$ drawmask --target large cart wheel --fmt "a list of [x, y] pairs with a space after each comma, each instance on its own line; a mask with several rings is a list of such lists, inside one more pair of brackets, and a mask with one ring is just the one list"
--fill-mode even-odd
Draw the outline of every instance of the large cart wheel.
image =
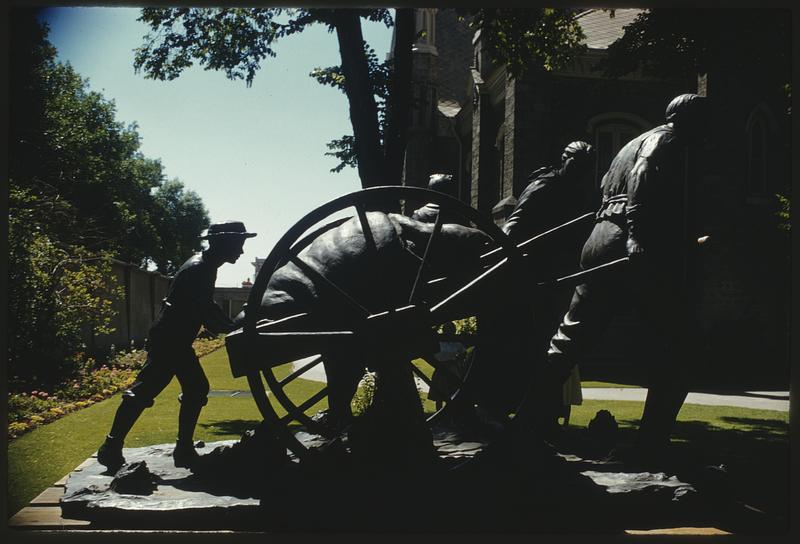
[[[304, 378], [336, 363], [334, 359], [366, 345], [405, 349], [405, 355], [415, 376], [429, 423], [434, 424], [460, 396], [463, 401], [471, 373], [471, 354], [476, 344], [476, 335], [454, 333], [449, 323], [476, 315], [481, 304], [492, 297], [492, 284], [501, 268], [505, 284], [521, 272], [521, 255], [516, 247], [492, 221], [460, 201], [440, 193], [413, 187], [378, 187], [352, 193], [336, 199], [307, 214], [279, 240], [263, 264], [249, 295], [242, 334], [246, 357], [247, 378], [254, 398], [265, 422], [281, 434], [288, 448], [301, 459], [309, 453], [309, 447], [294, 434], [292, 427], [300, 423], [308, 432], [333, 439], [338, 432], [312, 416], [328, 400], [329, 390], [325, 383], [318, 383], [315, 390]], [[357, 221], [369, 249], [376, 246], [367, 214], [372, 211], [397, 211], [428, 202], [439, 204], [440, 212], [424, 247], [414, 248], [418, 263], [415, 276], [399, 289], [407, 289], [407, 305], [400, 307], [375, 307], [375, 300], [360, 300], [303, 262], [301, 252], [322, 234], [349, 221]], [[270, 321], [259, 320], [258, 311], [270, 280], [276, 271], [290, 261], [307, 272], [326, 304], [344, 308], [357, 317], [355, 326], [344, 327], [336, 322], [321, 323], [313, 315], [301, 314]], [[474, 267], [440, 278], [430, 264], [440, 240], [443, 219], [480, 229], [492, 240]], [[438, 360], [433, 349], [422, 346], [441, 345], [438, 341], [463, 344], [464, 350], [456, 365]], [[428, 401], [427, 392], [445, 383], [437, 402]], [[270, 396], [287, 413], [279, 417]], [[390, 319], [391, 326], [370, 326]], [[266, 394], [265, 380], [271, 395]]]

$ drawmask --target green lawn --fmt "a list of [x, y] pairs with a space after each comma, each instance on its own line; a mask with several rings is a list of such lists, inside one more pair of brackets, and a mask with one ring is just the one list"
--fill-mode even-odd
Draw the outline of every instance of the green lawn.
[[[788, 438], [789, 413], [784, 412], [721, 406], [709, 406], [693, 404], [685, 404], [680, 411], [678, 418], [679, 425], [699, 423], [711, 429], [741, 432], [757, 432], [777, 439], [783, 437]], [[570, 425], [584, 428], [600, 409], [605, 409], [611, 412], [621, 427], [636, 427], [643, 410], [643, 402], [625, 401], [584, 400], [582, 405], [572, 407]]]
[[581, 387], [586, 388], [636, 388], [641, 387], [638, 385], [622, 384], [609, 382], [591, 381], [581, 381]]
[[[12, 515], [45, 489], [64, 476], [97, 450], [109, 429], [120, 400], [120, 394], [36, 429], [10, 442], [8, 446], [8, 516]], [[211, 397], [200, 418], [195, 435], [196, 440], [214, 441], [240, 438], [243, 432], [262, 420], [252, 397]], [[135, 447], [175, 441], [177, 431], [178, 395], [181, 391], [176, 379], [156, 399], [155, 406], [145, 411], [126, 439], [125, 447]], [[202, 363], [213, 390], [250, 390], [245, 378], [231, 378], [226, 351], [221, 348], [203, 358]], [[291, 384], [291, 391], [302, 390], [302, 394], [319, 389], [319, 384], [298, 379]], [[278, 409], [279, 416], [286, 412]], [[319, 403], [315, 409], [325, 406]]]
[[[709, 456], [710, 463], [722, 459], [751, 479], [753, 488], [762, 489], [762, 504], [782, 500], [784, 489], [764, 484], [784, 478], [788, 467], [788, 413], [727, 407], [685, 405], [680, 414], [673, 442], [679, 447], [690, 447]], [[109, 428], [120, 399], [118, 395], [36, 429], [9, 443], [8, 452], [8, 515], [12, 515], [42, 491], [76, 467], [96, 450]], [[209, 441], [238, 439], [244, 431], [255, 426], [262, 418], [250, 397], [211, 397], [201, 416], [195, 439]], [[126, 447], [172, 442], [176, 436], [179, 384], [174, 380], [157, 399], [155, 406], [144, 413], [126, 440]], [[587, 400], [572, 410], [571, 428], [580, 431], [600, 408], [610, 410], [619, 423], [625, 440], [631, 440], [644, 404], [637, 402]], [[246, 379], [231, 377], [225, 350], [221, 349], [203, 358], [202, 362], [213, 390], [248, 390]], [[306, 398], [322, 386], [317, 383], [297, 378], [287, 389]], [[598, 386], [615, 387], [620, 385], [589, 382]], [[426, 410], [433, 410], [433, 402], [425, 401]], [[324, 401], [314, 406], [313, 410], [325, 408]]]

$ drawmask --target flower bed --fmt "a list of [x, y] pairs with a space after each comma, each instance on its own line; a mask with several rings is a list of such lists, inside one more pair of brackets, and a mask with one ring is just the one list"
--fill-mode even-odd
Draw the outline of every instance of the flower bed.
[[[8, 438], [13, 439], [43, 424], [48, 423], [69, 413], [101, 401], [130, 386], [146, 360], [147, 353], [143, 350], [132, 350], [111, 355], [106, 363], [98, 366], [93, 359], [88, 359], [83, 366], [85, 370], [80, 371], [78, 376], [50, 392], [35, 390], [28, 392], [8, 393]], [[193, 345], [198, 357], [202, 357], [224, 345], [224, 337], [196, 339]]]

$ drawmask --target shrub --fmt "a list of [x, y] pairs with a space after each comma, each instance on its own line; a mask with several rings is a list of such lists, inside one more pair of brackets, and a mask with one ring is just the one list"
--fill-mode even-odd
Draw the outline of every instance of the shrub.
[[118, 369], [126, 369], [137, 370], [141, 369], [146, 361], [147, 355], [146, 350], [141, 350], [133, 349], [128, 352], [116, 352], [113, 345], [108, 360], [108, 365], [113, 368]]
[[195, 340], [193, 344], [193, 347], [198, 357], [202, 357], [224, 346], [225, 340], [225, 335], [219, 335], [211, 338], [206, 338], [200, 337]]
[[103, 334], [111, 331], [111, 319], [115, 314], [110, 299], [120, 292], [110, 272], [109, 254], [93, 254], [81, 247], [62, 243], [28, 222], [33, 216], [33, 209], [41, 205], [37, 198], [24, 190], [11, 189], [9, 209], [9, 258], [8, 313], [15, 317], [8, 322], [8, 373], [10, 390], [17, 390], [29, 387], [50, 388], [78, 370], [74, 365], [80, 360], [73, 355], [83, 351], [86, 333]]
[[357, 390], [351, 401], [351, 408], [353, 415], [358, 416], [363, 415], [372, 403], [376, 388], [376, 374], [373, 372], [366, 372], [361, 379], [358, 385]]
[[780, 194], [776, 194], [779, 202], [780, 208], [776, 213], [777, 218], [778, 216], [779, 222], [778, 227], [782, 230], [790, 232], [791, 228], [790, 212], [791, 198]]
[[477, 317], [472, 316], [462, 319], [453, 321], [452, 324], [446, 323], [437, 327], [436, 332], [443, 333], [449, 328], [455, 328], [455, 334], [464, 335], [472, 335], [477, 334], [478, 325], [477, 324]]
[[[78, 353], [73, 356], [71, 363], [76, 370], [73, 376], [55, 388], [51, 393], [37, 389], [30, 392], [8, 393], [8, 438], [12, 439], [43, 424], [50, 422], [71, 412], [91, 405], [128, 388], [133, 383], [138, 372], [146, 361], [147, 354], [145, 350], [132, 350], [128, 352], [118, 352], [112, 347], [107, 363], [99, 364], [92, 358], [85, 358], [84, 354]], [[223, 346], [224, 336], [209, 339], [199, 339], [192, 345], [200, 358]]]

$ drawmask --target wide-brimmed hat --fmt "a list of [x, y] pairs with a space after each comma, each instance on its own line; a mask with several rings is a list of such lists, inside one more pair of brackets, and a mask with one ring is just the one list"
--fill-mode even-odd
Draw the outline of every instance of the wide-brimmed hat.
[[249, 238], [254, 237], [258, 234], [247, 232], [243, 223], [239, 221], [225, 221], [227, 222], [214, 223], [210, 225], [208, 229], [204, 231], [199, 238], [202, 239], [208, 239], [222, 237], [236, 237]]

